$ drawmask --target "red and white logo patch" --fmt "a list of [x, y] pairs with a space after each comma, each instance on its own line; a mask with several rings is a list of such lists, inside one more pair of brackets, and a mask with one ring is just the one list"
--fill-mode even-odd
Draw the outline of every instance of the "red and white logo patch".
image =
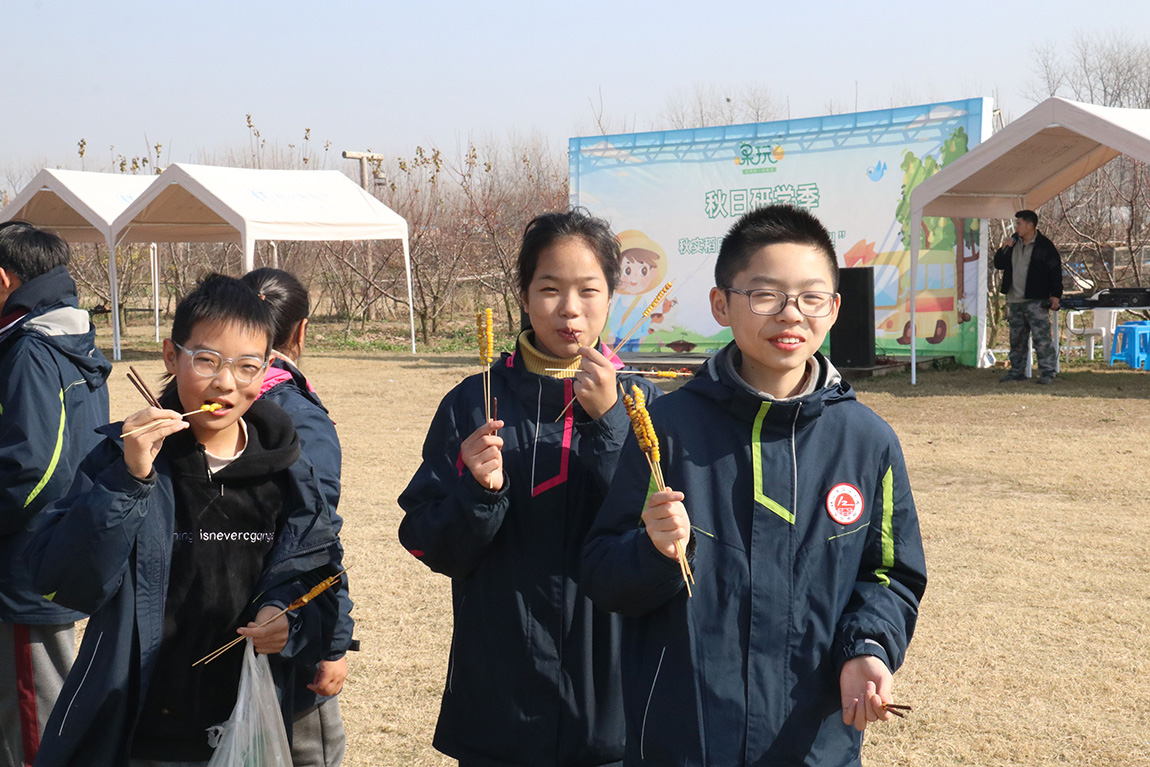
[[826, 506], [829, 516], [836, 522], [843, 525], [850, 525], [857, 521], [863, 514], [864, 506], [863, 499], [859, 490], [849, 483], [841, 483], [832, 487], [827, 496]]

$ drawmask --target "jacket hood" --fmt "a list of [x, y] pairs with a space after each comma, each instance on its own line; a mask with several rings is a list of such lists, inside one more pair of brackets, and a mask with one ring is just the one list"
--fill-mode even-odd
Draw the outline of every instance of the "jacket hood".
[[76, 286], [68, 271], [66, 266], [58, 266], [39, 276], [25, 282], [9, 296], [3, 307], [3, 313], [7, 315], [21, 309], [33, 313], [43, 309], [64, 303], [73, 307], [78, 306]]
[[[241, 456], [219, 472], [214, 473], [213, 478], [223, 483], [260, 477], [289, 468], [300, 456], [300, 441], [290, 418], [278, 405], [258, 398], [243, 415], [247, 428], [247, 443]], [[165, 440], [174, 442], [178, 452], [173, 457], [178, 464], [186, 454], [198, 451], [198, 443], [189, 428], [169, 437]], [[161, 396], [160, 404], [166, 408], [181, 410], [178, 395], [174, 390]], [[200, 471], [197, 462], [196, 471]]]
[[111, 364], [95, 346], [95, 332], [87, 312], [79, 309], [75, 284], [65, 266], [59, 266], [21, 286], [10, 295], [3, 308], [5, 315], [24, 310], [28, 314], [6, 331], [4, 338], [18, 331], [37, 333], [44, 342], [54, 347], [79, 370], [89, 388], [95, 390], [103, 386], [112, 369]]
[[260, 396], [262, 397], [282, 386], [294, 386], [303, 397], [326, 413], [328, 412], [320, 400], [312, 384], [300, 370], [291, 362], [277, 356], [273, 359], [266, 372], [263, 384], [261, 386]]
[[767, 421], [784, 421], [790, 423], [818, 417], [826, 407], [837, 402], [856, 399], [853, 390], [827, 358], [817, 351], [813, 357], [818, 375], [815, 391], [807, 395], [788, 399], [777, 399], [755, 389], [745, 382], [736, 371], [741, 359], [741, 350], [732, 342], [706, 361], [695, 376], [686, 383], [683, 388], [710, 399], [742, 420], [753, 423], [765, 401], [772, 405], [767, 416]]

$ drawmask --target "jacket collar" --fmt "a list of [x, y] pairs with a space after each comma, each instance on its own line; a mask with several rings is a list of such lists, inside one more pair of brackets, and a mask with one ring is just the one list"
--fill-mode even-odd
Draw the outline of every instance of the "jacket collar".
[[2, 309], [6, 317], [22, 309], [32, 315], [39, 314], [51, 307], [63, 305], [74, 307], [78, 306], [76, 286], [66, 267], [62, 265], [54, 268], [43, 274], [24, 283], [10, 294]]
[[683, 387], [710, 399], [743, 421], [753, 422], [760, 412], [764, 403], [771, 403], [766, 418], [766, 423], [797, 424], [819, 417], [827, 406], [838, 401], [855, 398], [853, 391], [826, 357], [817, 351], [813, 358], [817, 366], [816, 388], [811, 394], [788, 399], [776, 399], [750, 386], [736, 373], [741, 354], [736, 344], [732, 342], [708, 360], [696, 375]]

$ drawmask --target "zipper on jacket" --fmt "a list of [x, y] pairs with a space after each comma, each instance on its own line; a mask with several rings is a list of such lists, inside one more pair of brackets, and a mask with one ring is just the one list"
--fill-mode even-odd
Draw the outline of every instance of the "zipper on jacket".
[[797, 422], [801, 409], [801, 404], [795, 408], [795, 413], [792, 422], [791, 446], [792, 460], [792, 503], [791, 508], [793, 514], [797, 515], [799, 507], [798, 504], [797, 491], [798, 487], [797, 480], [797, 459], [796, 440]]
[[665, 645], [661, 652], [654, 677], [652, 681], [647, 703], [645, 707], [641, 728], [640, 749], [640, 758], [645, 760], [645, 745], [646, 723], [652, 698], [665, 654], [666, 647]]

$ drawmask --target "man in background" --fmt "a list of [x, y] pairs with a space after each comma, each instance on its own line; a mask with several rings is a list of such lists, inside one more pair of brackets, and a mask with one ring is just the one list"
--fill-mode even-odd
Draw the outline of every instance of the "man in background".
[[87, 312], [79, 309], [76, 286], [68, 272], [69, 248], [60, 237], [19, 221], [0, 225], [0, 503], [0, 767], [31, 765], [38, 749], [42, 730], [75, 655], [74, 622], [82, 615], [55, 605], [34, 590], [24, 554], [27, 524], [46, 504], [67, 493], [78, 465], [96, 443], [95, 428], [109, 423], [109, 402], [106, 381], [112, 366], [95, 345], [95, 334]]
[[1003, 272], [999, 291], [1006, 295], [1009, 313], [1010, 371], [999, 380], [1004, 383], [1024, 379], [1030, 366], [1028, 340], [1032, 341], [1038, 360], [1040, 374], [1035, 382], [1039, 384], [1049, 384], [1055, 379], [1057, 357], [1052, 340], [1050, 310], [1057, 311], [1062, 293], [1062, 268], [1059, 254], [1053, 243], [1037, 230], [1038, 215], [1030, 209], [1016, 212], [1015, 234], [1004, 242], [994, 257], [994, 266]]

